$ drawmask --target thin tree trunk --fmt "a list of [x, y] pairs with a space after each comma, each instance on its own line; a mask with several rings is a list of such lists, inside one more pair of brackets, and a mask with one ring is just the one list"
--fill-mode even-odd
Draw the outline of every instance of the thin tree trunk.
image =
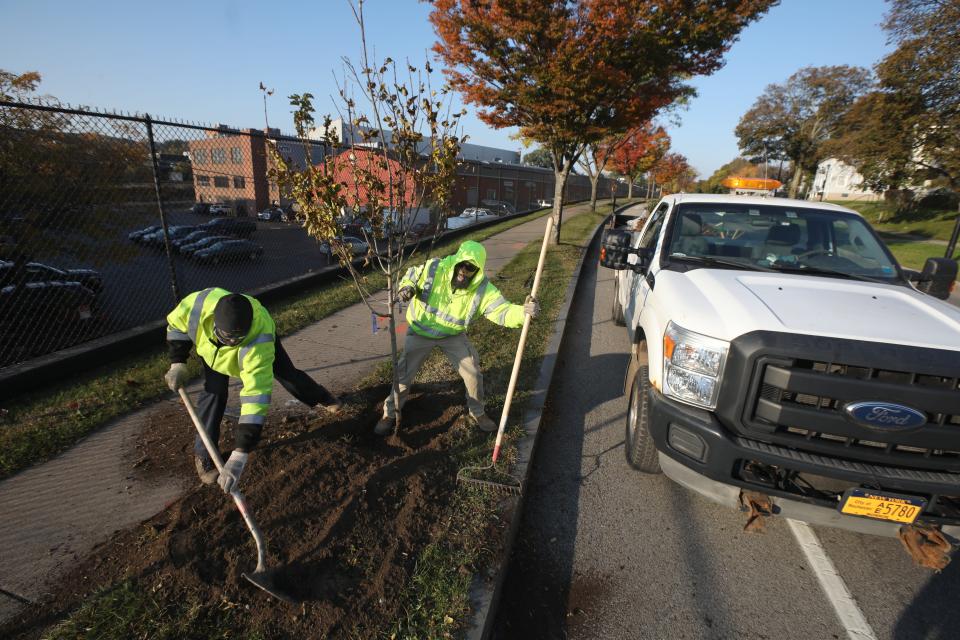
[[590, 204], [591, 208], [591, 212], [596, 212], [597, 196], [597, 192], [599, 177], [599, 172], [595, 175], [590, 175], [591, 185], [591, 199]]
[[555, 171], [554, 211], [553, 211], [555, 231], [553, 244], [559, 244], [565, 188], [570, 169], [569, 164], [559, 171]]
[[633, 197], [632, 194], [634, 185], [633, 178], [630, 178], [628, 185], [628, 199], [630, 199]]

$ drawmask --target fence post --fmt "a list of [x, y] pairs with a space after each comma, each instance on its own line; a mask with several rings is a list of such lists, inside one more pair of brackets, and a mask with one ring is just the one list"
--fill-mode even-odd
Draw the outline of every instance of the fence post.
[[145, 120], [150, 150], [155, 188], [159, 213], [164, 239], [165, 250], [167, 258], [175, 304], [179, 302], [181, 298], [172, 252], [167, 222], [161, 192], [159, 170], [151, 117], [146, 113]]

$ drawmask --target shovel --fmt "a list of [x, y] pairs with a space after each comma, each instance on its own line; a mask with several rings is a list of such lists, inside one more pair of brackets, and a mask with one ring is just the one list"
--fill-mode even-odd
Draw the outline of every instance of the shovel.
[[[460, 470], [457, 475], [458, 482], [480, 486], [499, 492], [518, 495], [522, 493], [522, 484], [520, 480], [503, 471], [496, 468], [508, 419], [513, 396], [517, 382], [528, 332], [532, 317], [526, 314], [524, 320], [503, 408], [490, 463], [484, 466], [466, 467]], [[553, 215], [547, 217], [547, 221], [530, 297], [536, 299], [553, 225]], [[482, 475], [492, 475], [492, 479], [483, 479]]]
[[[294, 599], [279, 589], [274, 583], [272, 571], [267, 571], [265, 557], [265, 549], [261, 533], [243, 495], [239, 491], [236, 486], [230, 493], [234, 501], [254, 539], [257, 551], [257, 565], [254, 573], [242, 573], [241, 575], [254, 585], [274, 597], [286, 602], [295, 603]], [[200, 436], [211, 459], [215, 465], [219, 473], [223, 473], [224, 464], [216, 444], [211, 441], [185, 389], [181, 387], [178, 392]]]

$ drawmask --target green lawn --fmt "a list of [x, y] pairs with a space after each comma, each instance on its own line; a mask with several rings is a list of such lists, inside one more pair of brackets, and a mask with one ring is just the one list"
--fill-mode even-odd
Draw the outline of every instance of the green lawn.
[[881, 201], [876, 202], [836, 201], [833, 203], [853, 209], [862, 214], [879, 232], [905, 234], [919, 236], [930, 239], [949, 240], [958, 214], [956, 210], [936, 209], [919, 209], [909, 213], [897, 214], [893, 205]]
[[900, 264], [905, 267], [921, 271], [927, 258], [932, 257], [944, 257], [946, 247], [942, 244], [922, 241], [912, 241], [887, 237], [884, 240]]

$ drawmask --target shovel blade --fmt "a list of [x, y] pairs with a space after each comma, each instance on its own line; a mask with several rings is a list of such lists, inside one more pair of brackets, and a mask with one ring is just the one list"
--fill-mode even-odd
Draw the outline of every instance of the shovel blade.
[[262, 572], [243, 573], [242, 576], [257, 587], [277, 599], [290, 603], [295, 603], [296, 600], [279, 588], [276, 584], [271, 572], [261, 571]]

